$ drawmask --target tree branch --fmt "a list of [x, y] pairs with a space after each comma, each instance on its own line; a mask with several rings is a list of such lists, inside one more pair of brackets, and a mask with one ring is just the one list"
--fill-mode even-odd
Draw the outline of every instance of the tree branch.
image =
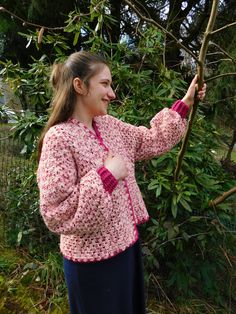
[[224, 53], [220, 51], [214, 51], [216, 52], [211, 52], [207, 53], [207, 56], [210, 56], [221, 55]]
[[217, 44], [211, 41], [209, 44], [210, 45], [217, 47], [224, 55], [231, 59], [233, 63], [235, 63], [235, 59], [226, 51], [220, 46]]
[[210, 201], [209, 204], [210, 207], [213, 207], [223, 202], [225, 202], [223, 201], [232, 195], [232, 194], [236, 193], [236, 187], [233, 188], [225, 192], [220, 196], [215, 199]]
[[223, 59], [219, 59], [211, 62], [207, 62], [206, 66], [207, 64], [207, 67], [213, 64], [219, 63], [224, 61], [228, 61], [233, 62], [231, 58], [225, 58]]
[[[183, 239], [185, 238], [182, 236], [174, 238], [173, 238], [165, 241], [159, 244], [158, 247], [159, 248], [165, 245], [170, 242]], [[147, 246], [153, 243], [154, 242], [158, 241], [160, 239], [159, 234], [158, 236], [153, 238], [146, 242], [141, 245], [146, 246]], [[207, 232], [203, 232], [199, 233], [188, 235], [188, 239], [190, 239], [196, 237], [200, 235], [205, 235], [209, 233]]]
[[[236, 99], [236, 95], [232, 96], [230, 96], [225, 98], [213, 101], [209, 102], [211, 101], [204, 102], [204, 104], [208, 106], [209, 105], [215, 104], [219, 103], [226, 102], [229, 100]], [[227, 142], [226, 144], [228, 145]]]
[[[13, 17], [22, 22], [23, 26], [30, 26], [46, 30], [64, 30], [65, 26], [57, 27], [50, 27], [34, 23], [27, 21], [22, 18], [18, 16], [12, 12], [1, 6], [0, 8], [0, 12], [4, 12], [8, 14]], [[79, 16], [88, 16], [91, 14], [89, 13], [81, 13], [77, 15], [72, 19], [71, 23], [76, 20]]]
[[174, 35], [162, 26], [157, 22], [151, 18], [148, 18], [142, 15], [135, 5], [133, 4], [128, 0], [123, 0], [123, 2], [127, 4], [136, 14], [140, 19], [146, 22], [155, 26], [160, 29], [163, 33], [167, 35], [174, 40], [179, 47], [180, 47], [190, 55], [192, 56], [194, 60], [198, 62], [198, 59], [196, 55], [179, 41]]
[[222, 27], [211, 32], [211, 35], [213, 35], [223, 30], [224, 30], [229, 27], [236, 25], [236, 20], [235, 22], [228, 24]]
[[18, 16], [12, 12], [1, 6], [0, 8], [0, 12], [4, 12], [10, 15], [18, 20], [22, 22], [23, 26], [27, 26], [27, 25], [35, 27], [42, 29], [43, 28], [47, 30], [63, 30], [64, 28], [64, 26], [60, 27], [49, 27], [37, 24], [30, 22], [29, 22]]
[[236, 72], [228, 72], [230, 73], [225, 73], [217, 75], [213, 77], [207, 78], [205, 81], [205, 83], [207, 83], [211, 81], [222, 77], [231, 76], [235, 76], [236, 74]]
[[[199, 79], [198, 83], [198, 87], [199, 91], [201, 89], [203, 85], [204, 75], [204, 65], [210, 38], [210, 35], [214, 26], [217, 13], [218, 6], [219, 0], [213, 0], [209, 19], [206, 30], [204, 34], [198, 60], [198, 75]], [[190, 115], [187, 128], [182, 144], [181, 148], [177, 157], [177, 162], [174, 174], [174, 182], [178, 181], [181, 168], [185, 152], [186, 152], [187, 147], [192, 128], [193, 123], [197, 110], [198, 105], [200, 100], [196, 97], [193, 105], [191, 109]]]
[[139, 5], [145, 12], [148, 16], [150, 19], [151, 17], [147, 9], [146, 8], [141, 2], [134, 0], [136, 3], [136, 5]]

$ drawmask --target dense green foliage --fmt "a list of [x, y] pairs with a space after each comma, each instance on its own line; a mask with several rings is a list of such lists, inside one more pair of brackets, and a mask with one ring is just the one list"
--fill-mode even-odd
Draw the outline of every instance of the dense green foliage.
[[[203, 105], [198, 113], [191, 137], [188, 150], [185, 156], [179, 182], [173, 183], [173, 175], [176, 164], [176, 158], [179, 146], [175, 147], [171, 152], [147, 162], [137, 163], [137, 179], [152, 219], [142, 227], [143, 251], [145, 258], [146, 279], [150, 289], [156, 293], [158, 286], [153, 279], [158, 276], [166, 294], [171, 298], [180, 300], [199, 297], [209, 298], [227, 309], [227, 300], [232, 297], [229, 287], [231, 268], [227, 257], [235, 254], [235, 237], [228, 226], [236, 220], [235, 209], [232, 205], [236, 200], [232, 197], [226, 202], [216, 208], [209, 207], [209, 201], [236, 184], [235, 180], [223, 171], [220, 164], [214, 156], [220, 145], [219, 139], [220, 135], [214, 124], [205, 119], [205, 109]], [[32, 59], [32, 63], [25, 67], [9, 60], [1, 62], [3, 68], [1, 73], [20, 99], [23, 108], [28, 110], [23, 114], [18, 116], [15, 128], [15, 136], [20, 137], [25, 145], [21, 153], [34, 163], [33, 170], [29, 167], [16, 178], [15, 185], [11, 186], [8, 192], [8, 209], [6, 213], [7, 239], [9, 244], [27, 247], [33, 255], [40, 256], [55, 248], [58, 239], [47, 230], [39, 214], [38, 193], [35, 177], [36, 166], [35, 155], [37, 138], [47, 116], [51, 93], [48, 87], [48, 71], [54, 60], [63, 60], [68, 53], [72, 51], [80, 38], [83, 48], [103, 53], [110, 62], [117, 99], [110, 105], [109, 113], [133, 124], [149, 126], [150, 119], [165, 106], [169, 107], [174, 99], [182, 97], [186, 86], [180, 74], [166, 68], [163, 63], [164, 37], [157, 29], [147, 25], [142, 27], [142, 33], [135, 44], [128, 41], [112, 43], [106, 35], [102, 36], [102, 31], [115, 23], [114, 19], [104, 11], [104, 7], [100, 5], [91, 15], [80, 17], [79, 22], [75, 22], [76, 11], [70, 13], [63, 34], [46, 33], [42, 40], [43, 47], [48, 47], [49, 55], [44, 54], [37, 59]], [[35, 43], [41, 52], [37, 41], [38, 33], [30, 32], [22, 36]], [[85, 34], [86, 41], [81, 39], [81, 34]], [[73, 33], [73, 38], [66, 36]]]

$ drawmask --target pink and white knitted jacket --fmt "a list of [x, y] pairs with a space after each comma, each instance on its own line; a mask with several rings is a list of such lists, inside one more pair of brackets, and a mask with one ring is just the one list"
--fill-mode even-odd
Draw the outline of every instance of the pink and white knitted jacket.
[[[144, 126], [135, 126], [124, 122], [108, 114], [94, 117], [93, 124], [96, 135], [82, 123], [72, 117], [67, 121], [51, 127], [45, 136], [37, 174], [38, 185], [40, 192], [40, 212], [46, 224], [51, 231], [60, 234], [60, 250], [65, 257], [74, 261], [84, 262], [97, 261], [109, 258], [123, 251], [134, 243], [139, 238], [136, 225], [147, 221], [149, 216], [139, 188], [135, 178], [135, 162], [140, 160], [149, 159], [168, 151], [179, 142], [186, 128], [186, 115], [189, 107], [179, 100], [170, 108], [164, 108], [150, 120], [151, 129]], [[128, 170], [128, 175], [125, 179], [117, 181], [113, 175], [103, 165], [109, 150], [115, 154], [121, 155], [126, 162]]]

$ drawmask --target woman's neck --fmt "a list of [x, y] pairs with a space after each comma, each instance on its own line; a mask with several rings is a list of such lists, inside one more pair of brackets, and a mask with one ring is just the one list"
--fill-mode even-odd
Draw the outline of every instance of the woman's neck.
[[78, 107], [80, 106], [77, 106], [77, 107], [73, 114], [72, 113], [72, 117], [76, 119], [77, 120], [82, 123], [91, 130], [95, 130], [93, 128], [92, 121], [93, 123], [93, 117], [86, 112], [87, 111], [82, 110], [79, 108]]

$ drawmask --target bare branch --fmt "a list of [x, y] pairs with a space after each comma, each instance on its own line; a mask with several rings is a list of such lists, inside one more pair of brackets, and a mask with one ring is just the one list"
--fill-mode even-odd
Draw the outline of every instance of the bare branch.
[[211, 52], [207, 53], [207, 56], [217, 55], [221, 55], [224, 53], [220, 51], [215, 51], [217, 52]]
[[198, 63], [198, 59], [196, 55], [179, 41], [174, 35], [161, 25], [153, 19], [152, 18], [148, 18], [142, 15], [135, 5], [128, 0], [123, 0], [136, 14], [140, 19], [146, 22], [155, 26], [160, 29], [163, 33], [167, 35], [175, 41], [177, 45], [181, 47], [184, 50], [190, 55], [194, 58], [193, 59], [197, 61]]
[[18, 16], [12, 12], [3, 7], [0, 7], [0, 12], [4, 12], [10, 15], [18, 20], [22, 22], [23, 26], [27, 26], [27, 25], [35, 27], [42, 29], [43, 28], [47, 30], [62, 30], [64, 29], [64, 25], [63, 27], [49, 27], [33, 23], [29, 22]]
[[223, 61], [228, 61], [233, 62], [232, 59], [228, 58], [222, 58], [224, 59], [219, 59], [211, 62], [207, 62], [206, 66], [207, 65], [208, 66], [214, 64], [219, 63]]
[[146, 8], [141, 2], [134, 0], [136, 3], [137, 6], [138, 4], [141, 8], [142, 6], [142, 8], [148, 16], [150, 19], [151, 17], [147, 9]]
[[225, 98], [216, 100], [209, 102], [211, 101], [205, 101], [204, 104], [208, 106], [214, 104], [216, 104], [226, 102], [233, 99], [236, 99], [236, 95], [232, 96], [226, 97]]
[[173, 309], [176, 314], [178, 311], [167, 295], [165, 291], [162, 287], [155, 275], [152, 273], [151, 275], [151, 279], [152, 277], [155, 283], [156, 283], [160, 290], [163, 294], [168, 302], [169, 302]]
[[[13, 17], [22, 22], [23, 26], [30, 26], [46, 30], [64, 30], [65, 26], [57, 27], [50, 27], [34, 23], [27, 21], [22, 18], [18, 16], [12, 12], [1, 6], [0, 8], [0, 12], [4, 12], [8, 14]], [[85, 13], [81, 13], [77, 15], [72, 19], [71, 23], [76, 20], [79, 16], [86, 16], [90, 15], [90, 13], [84, 14]]]
[[212, 5], [211, 12], [207, 27], [203, 37], [203, 41], [201, 47], [199, 55], [199, 64], [200, 64], [198, 68], [199, 82], [199, 87], [201, 88], [203, 84], [204, 73], [204, 69], [203, 67], [205, 60], [208, 47], [211, 33], [215, 23], [217, 12], [219, 1], [220, 0], [213, 0]]
[[[199, 91], [201, 89], [203, 85], [204, 75], [204, 65], [210, 38], [210, 35], [214, 26], [217, 13], [218, 6], [219, 0], [213, 0], [212, 4], [211, 11], [207, 27], [203, 37], [203, 39], [199, 55], [198, 62], [198, 75], [199, 79], [198, 83], [198, 87]], [[181, 168], [185, 152], [186, 152], [187, 147], [192, 128], [193, 123], [197, 110], [197, 108], [199, 103], [199, 99], [197, 98], [196, 97], [193, 105], [191, 109], [190, 115], [186, 132], [184, 138], [182, 142], [182, 145], [177, 158], [177, 162], [174, 174], [174, 182], [178, 181]]]
[[233, 188], [225, 192], [220, 196], [215, 199], [210, 201], [209, 204], [210, 207], [213, 207], [225, 201], [225, 199], [226, 199], [235, 193], [236, 193], [236, 187]]
[[236, 63], [235, 62], [235, 59], [226, 51], [220, 46], [217, 44], [211, 41], [210, 41], [209, 45], [215, 46], [216, 47], [226, 56], [232, 60], [232, 62]]
[[236, 72], [228, 72], [230, 73], [225, 73], [217, 75], [218, 76], [211, 77], [206, 79], [205, 82], [207, 83], [211, 81], [222, 77], [231, 76], [235, 76], [236, 74]]
[[211, 35], [213, 35], [219, 32], [228, 28], [229, 27], [236, 25], [236, 20], [235, 22], [228, 24], [222, 27], [211, 32]]

